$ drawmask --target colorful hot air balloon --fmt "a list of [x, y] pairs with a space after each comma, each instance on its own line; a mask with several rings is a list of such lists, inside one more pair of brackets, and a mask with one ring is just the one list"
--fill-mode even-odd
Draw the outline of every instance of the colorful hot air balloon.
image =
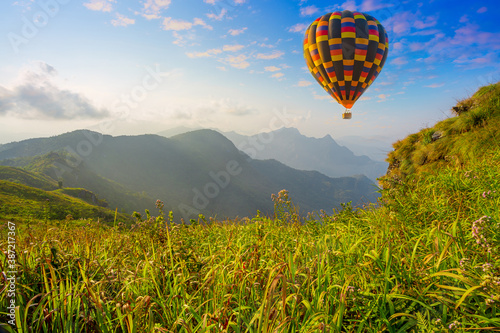
[[323, 88], [340, 104], [347, 108], [342, 118], [347, 119], [351, 118], [350, 110], [354, 104], [375, 79], [380, 72], [387, 58], [389, 47], [387, 34], [383, 26], [373, 16], [363, 13], [346, 11], [329, 13], [315, 20], [306, 30], [304, 44], [304, 57], [311, 73]]

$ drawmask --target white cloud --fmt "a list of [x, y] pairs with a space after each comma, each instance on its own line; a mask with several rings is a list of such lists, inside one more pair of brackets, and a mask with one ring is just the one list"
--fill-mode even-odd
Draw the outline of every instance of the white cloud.
[[224, 45], [223, 47], [223, 51], [230, 52], [235, 52], [240, 50], [245, 47], [242, 45], [237, 44], [235, 45]]
[[184, 20], [180, 20], [174, 19], [170, 17], [166, 17], [163, 21], [162, 26], [163, 26], [163, 30], [171, 30], [175, 31], [186, 30], [190, 29], [194, 26], [198, 25], [201, 26], [206, 29], [210, 30], [214, 29], [210, 25], [206, 24], [203, 20], [198, 18], [194, 18], [193, 22], [186, 21]]
[[404, 47], [406, 40], [400, 40], [400, 41], [392, 43], [391, 46], [391, 52], [400, 51], [404, 49]]
[[135, 24], [135, 19], [132, 19], [125, 16], [117, 13], [116, 18], [117, 19], [112, 20], [111, 23], [114, 26], [125, 26], [123, 27], [133, 24]]
[[269, 54], [263, 54], [261, 53], [257, 54], [256, 58], [258, 59], [262, 59], [267, 60], [275, 59], [279, 58], [284, 55], [284, 52], [276, 50]]
[[143, 3], [143, 8], [141, 13], [140, 14], [144, 17], [149, 20], [153, 19], [157, 19], [161, 18], [161, 12], [164, 10], [168, 9], [171, 3], [171, 0], [145, 0]]
[[276, 73], [270, 76], [273, 78], [275, 78], [279, 79], [283, 77], [284, 75], [284, 74], [280, 72], [281, 73]]
[[438, 23], [437, 16], [425, 16], [418, 12], [414, 13], [409, 11], [395, 13], [394, 15], [383, 22], [383, 26], [387, 29], [388, 32], [392, 31], [397, 35], [405, 34], [409, 32], [413, 29], [424, 29], [435, 26]]
[[436, 35], [440, 33], [441, 31], [438, 29], [425, 29], [427, 30], [422, 30], [415, 32], [410, 35], [414, 36], [421, 36]]
[[102, 118], [109, 115], [108, 111], [94, 106], [91, 101], [81, 94], [58, 87], [52, 80], [57, 76], [57, 71], [51, 66], [40, 61], [35, 68], [31, 68], [25, 71], [18, 85], [10, 89], [0, 86], [0, 115], [10, 115], [17, 118], [28, 119], [67, 119]]
[[247, 27], [244, 27], [240, 29], [230, 29], [228, 32], [230, 35], [235, 36], [239, 35], [243, 33], [247, 30]]
[[194, 18], [193, 23], [193, 25], [197, 25], [201, 26], [206, 29], [211, 30], [213, 30], [213, 27], [205, 23], [202, 19], [198, 18]]
[[181, 36], [178, 32], [174, 31], [172, 34], [175, 39], [173, 42], [173, 44], [175, 44], [179, 46], [183, 46], [187, 43], [186, 42], [182, 35]]
[[94, 11], [111, 12], [112, 10], [112, 3], [116, 3], [116, 0], [91, 0], [83, 4], [86, 8]]
[[240, 50], [245, 47], [242, 45], [236, 44], [234, 45], [225, 45], [221, 48], [223, 49], [218, 48], [210, 49], [206, 51], [202, 52], [187, 52], [186, 55], [190, 58], [199, 58], [214, 57], [214, 56], [222, 53], [223, 52], [236, 52]]
[[204, 52], [194, 52], [186, 53], [186, 55], [190, 58], [197, 58], [212, 57], [223, 52], [222, 51], [221, 49], [211, 49]]
[[309, 25], [307, 24], [299, 23], [294, 25], [287, 30], [290, 32], [301, 33], [304, 34]]
[[248, 58], [249, 57], [243, 54], [239, 54], [241, 55], [235, 56], [230, 55], [225, 58], [220, 61], [222, 61], [235, 68], [242, 69], [244, 69], [250, 66], [250, 64], [247, 60]]
[[477, 12], [478, 13], [484, 13], [488, 10], [487, 7], [482, 7], [478, 9]]
[[264, 68], [266, 72], [267, 71], [272, 72], [279, 71], [282, 69], [275, 66], [268, 66]]
[[406, 57], [402, 56], [403, 57], [399, 57], [392, 60], [391, 63], [392, 64], [400, 66], [408, 63], [408, 61]]
[[163, 30], [172, 30], [177, 31], [182, 30], [186, 30], [191, 28], [193, 24], [192, 23], [187, 21], [181, 20], [172, 19], [171, 17], [167, 17], [163, 19], [162, 27], [163, 25]]
[[[186, 55], [190, 58], [194, 59], [195, 58], [207, 58], [214, 57], [224, 52], [236, 52], [240, 50], [245, 47], [242, 45], [236, 44], [234, 45], [225, 45], [221, 48], [216, 48], [201, 52], [187, 52]], [[244, 59], [239, 57], [229, 56], [231, 57], [222, 58], [218, 60], [220, 61], [228, 63], [232, 66], [238, 68], [244, 68], [248, 67], [245, 62], [246, 58]], [[224, 66], [222, 70], [226, 70]]]
[[261, 47], [270, 48], [272, 48], [276, 47], [275, 45], [262, 43], [258, 45]]
[[[496, 33], [481, 31], [479, 25], [468, 23], [455, 30], [453, 36], [447, 36], [443, 33], [438, 33], [431, 39], [426, 42], [416, 42], [409, 45], [410, 51], [420, 51], [428, 55], [419, 59], [420, 62], [431, 63], [438, 61], [451, 61], [460, 67], [471, 68], [477, 68], [489, 66], [495, 66], [498, 62], [498, 54], [494, 51], [500, 49], [500, 33]], [[492, 50], [493, 54], [489, 54]]]
[[474, 44], [487, 45], [492, 48], [496, 49], [500, 48], [500, 33], [483, 32], [478, 29], [480, 28], [478, 25], [469, 23], [464, 26], [456, 30], [455, 31], [455, 36], [451, 42], [451, 43], [459, 45], [469, 45]]
[[300, 9], [300, 15], [303, 16], [310, 16], [318, 12], [319, 10], [316, 6], [312, 5]]
[[348, 0], [339, 7], [346, 10], [355, 11], [357, 8], [356, 2], [353, 0]]
[[300, 80], [297, 84], [296, 86], [299, 87], [306, 87], [312, 85], [312, 82], [305, 80]]
[[242, 4], [246, 3], [246, 0], [234, 0], [234, 3], [240, 5], [238, 4]]
[[206, 16], [212, 19], [216, 20], [221, 21], [227, 13], [227, 9], [223, 8], [218, 15], [211, 13], [206, 14]]
[[437, 23], [437, 17], [435, 16], [428, 16], [424, 18], [426, 19], [420, 20], [416, 20], [413, 24], [413, 26], [417, 29], [423, 29], [435, 26]]
[[468, 69], [472, 69], [479, 68], [499, 63], [498, 54], [495, 52], [489, 52], [491, 53], [477, 55], [477, 54], [472, 55], [464, 53], [452, 62], [455, 63], [459, 66]]
[[361, 11], [366, 11], [368, 12], [373, 11], [384, 8], [391, 7], [393, 6], [393, 4], [385, 2], [383, 2], [379, 0], [364, 0], [362, 4], [361, 5]]
[[433, 88], [438, 88], [444, 86], [444, 83], [435, 83], [433, 84], [427, 85], [424, 87]]

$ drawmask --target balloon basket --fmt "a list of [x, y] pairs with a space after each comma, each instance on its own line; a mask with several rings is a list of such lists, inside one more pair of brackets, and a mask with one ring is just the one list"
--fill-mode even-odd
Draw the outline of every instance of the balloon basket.
[[342, 114], [342, 118], [345, 119], [351, 119], [352, 117], [352, 113], [350, 112], [345, 112]]

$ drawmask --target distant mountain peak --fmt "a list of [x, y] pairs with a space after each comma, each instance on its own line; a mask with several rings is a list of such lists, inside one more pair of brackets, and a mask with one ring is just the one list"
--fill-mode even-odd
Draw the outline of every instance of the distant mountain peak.
[[357, 174], [362, 174], [367, 175], [372, 181], [386, 173], [387, 165], [383, 162], [376, 162], [365, 156], [357, 156], [349, 149], [340, 145], [328, 134], [321, 138], [311, 137], [301, 134], [297, 128], [291, 127], [283, 127], [272, 132], [264, 134], [264, 133], [247, 136], [231, 133], [224, 133], [238, 148], [253, 158], [261, 160], [274, 159], [294, 168], [302, 170], [315, 170], [331, 177], [336, 177], [351, 176]]
[[273, 132], [278, 132], [285, 133], [289, 134], [302, 135], [298, 129], [294, 127], [283, 127]]

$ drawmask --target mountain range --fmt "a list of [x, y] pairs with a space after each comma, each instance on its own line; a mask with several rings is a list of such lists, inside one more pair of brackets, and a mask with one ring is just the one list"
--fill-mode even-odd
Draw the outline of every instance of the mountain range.
[[[251, 136], [239, 134], [235, 132], [220, 132], [231, 141], [239, 149], [254, 159], [262, 160], [273, 159], [291, 167], [301, 170], [318, 171], [330, 177], [340, 177], [358, 175], [362, 174], [374, 181], [386, 173], [388, 165], [379, 155], [383, 154], [384, 146], [383, 142], [379, 140], [368, 140], [357, 137], [347, 137], [343, 138], [344, 145], [339, 144], [329, 135], [319, 138], [308, 137], [302, 134], [295, 128], [281, 128], [275, 131], [259, 133]], [[169, 137], [194, 130], [184, 127], [177, 127], [157, 133], [162, 136]], [[375, 160], [363, 154], [357, 155], [347, 147], [353, 146], [356, 151], [365, 153], [379, 158]]]
[[253, 158], [261, 160], [270, 159], [275, 159], [291, 167], [302, 170], [315, 170], [331, 177], [340, 177], [358, 175], [364, 175], [375, 181], [379, 177], [384, 175], [387, 169], [387, 163], [374, 161], [365, 155], [357, 156], [349, 149], [340, 145], [328, 134], [322, 138], [315, 138], [304, 136], [295, 128], [282, 128], [275, 131], [248, 136], [241, 135], [234, 132], [222, 133], [235, 144], [235, 146]]
[[165, 203], [165, 209], [174, 211], [174, 216], [190, 219], [200, 213], [221, 217], [248, 216], [259, 210], [265, 214], [271, 214], [273, 210], [271, 195], [285, 189], [289, 191], [291, 197], [304, 213], [312, 211], [329, 210], [351, 200], [356, 205], [376, 201], [378, 188], [365, 176], [331, 178], [317, 171], [303, 171], [292, 168], [276, 160], [256, 160], [243, 153], [228, 139], [221, 134], [212, 130], [199, 130], [178, 135], [168, 138], [156, 135], [122, 136], [114, 137], [86, 130], [80, 130], [48, 138], [32, 139], [0, 145], [0, 164], [14, 167], [61, 182], [61, 187], [83, 188], [95, 194], [101, 199], [106, 201], [110, 208], [129, 213], [135, 210], [154, 209], [154, 201], [158, 199]]

